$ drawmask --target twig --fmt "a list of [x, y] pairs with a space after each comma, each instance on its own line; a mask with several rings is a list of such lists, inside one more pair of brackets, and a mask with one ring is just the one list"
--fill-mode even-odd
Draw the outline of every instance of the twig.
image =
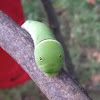
[[51, 2], [49, 1], [51, 0], [41, 0], [42, 2], [48, 17], [49, 23], [50, 26], [56, 38], [63, 46], [65, 53], [65, 62], [68, 72], [74, 80], [75, 78], [76, 80], [76, 76], [74, 68], [75, 68], [75, 67], [72, 62], [68, 51], [66, 46], [64, 42], [63, 41], [60, 30], [60, 27], [56, 14]]

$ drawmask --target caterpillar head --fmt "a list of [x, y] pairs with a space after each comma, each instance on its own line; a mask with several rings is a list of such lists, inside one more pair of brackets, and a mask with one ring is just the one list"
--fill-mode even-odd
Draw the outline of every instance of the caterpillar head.
[[55, 40], [48, 39], [46, 40], [45, 40], [41, 42], [36, 46], [35, 51], [35, 58], [36, 62], [41, 70], [44, 72], [46, 76], [53, 76], [57, 75], [59, 71], [62, 67], [64, 60], [64, 52], [62, 46], [59, 42]]

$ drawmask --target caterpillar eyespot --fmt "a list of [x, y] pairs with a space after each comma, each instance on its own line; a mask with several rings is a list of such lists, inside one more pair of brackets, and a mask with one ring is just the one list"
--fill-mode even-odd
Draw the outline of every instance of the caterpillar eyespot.
[[43, 61], [43, 58], [41, 57], [38, 59], [41, 61]]
[[60, 60], [62, 57], [61, 53], [59, 56]]

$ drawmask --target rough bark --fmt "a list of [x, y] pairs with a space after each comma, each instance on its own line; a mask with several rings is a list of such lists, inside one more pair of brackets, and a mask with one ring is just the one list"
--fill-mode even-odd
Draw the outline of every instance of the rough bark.
[[[75, 68], [75, 67], [72, 62], [68, 51], [66, 46], [64, 42], [63, 41], [60, 30], [60, 25], [58, 21], [56, 13], [54, 9], [50, 0], [41, 0], [43, 4], [45, 10], [48, 17], [49, 24], [56, 38], [63, 46], [65, 54], [65, 62], [68, 72], [74, 80], [75, 78], [76, 80], [76, 76], [74, 68]], [[68, 32], [67, 34], [69, 34]]]
[[61, 70], [57, 76], [53, 77], [46, 77], [43, 72], [42, 73], [35, 62], [34, 57], [34, 51], [33, 40], [32, 40], [30, 35], [23, 29], [18, 25], [10, 18], [5, 14], [0, 11], [0, 46], [14, 58], [28, 74], [41, 90], [47, 97], [50, 100], [91, 100], [83, 89], [72, 80], [67, 73], [63, 70]]

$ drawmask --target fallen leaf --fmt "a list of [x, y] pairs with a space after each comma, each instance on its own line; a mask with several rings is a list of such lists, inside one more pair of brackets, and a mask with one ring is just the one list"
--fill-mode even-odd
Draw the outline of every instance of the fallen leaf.
[[98, 62], [100, 62], [100, 52], [96, 51], [94, 53], [93, 51], [92, 57]]
[[95, 5], [95, 3], [96, 5], [95, 0], [86, 0], [86, 2], [92, 5]]
[[93, 82], [100, 82], [100, 74], [96, 74], [98, 75], [94, 75], [91, 80]]

